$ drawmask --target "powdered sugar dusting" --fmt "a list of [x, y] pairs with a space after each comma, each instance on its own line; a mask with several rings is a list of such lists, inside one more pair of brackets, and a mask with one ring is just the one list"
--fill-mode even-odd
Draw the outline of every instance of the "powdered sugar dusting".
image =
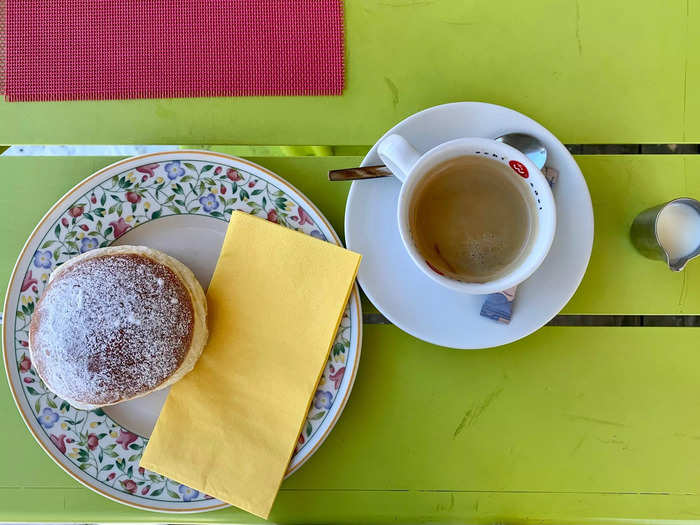
[[39, 304], [32, 323], [32, 352], [41, 376], [57, 394], [70, 400], [96, 405], [112, 403], [154, 388], [165, 381], [181, 365], [192, 338], [193, 312], [191, 300], [185, 287], [169, 268], [146, 257], [125, 254], [89, 258], [70, 268], [49, 284]]

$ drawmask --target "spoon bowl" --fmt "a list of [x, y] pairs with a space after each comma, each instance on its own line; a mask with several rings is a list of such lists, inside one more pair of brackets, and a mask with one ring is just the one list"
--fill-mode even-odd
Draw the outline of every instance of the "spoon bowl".
[[494, 139], [498, 142], [504, 143], [513, 147], [528, 157], [539, 170], [542, 170], [547, 160], [547, 152], [543, 143], [538, 139], [530, 135], [522, 133], [509, 133]]

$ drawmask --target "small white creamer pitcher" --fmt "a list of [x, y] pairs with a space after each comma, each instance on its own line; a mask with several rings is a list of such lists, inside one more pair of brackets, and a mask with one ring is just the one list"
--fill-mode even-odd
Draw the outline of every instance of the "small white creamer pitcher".
[[678, 198], [661, 205], [650, 208], [641, 212], [633, 221], [630, 232], [633, 245], [640, 253], [649, 258], [665, 261], [672, 271], [681, 271], [690, 260], [700, 255], [700, 202], [691, 198]]

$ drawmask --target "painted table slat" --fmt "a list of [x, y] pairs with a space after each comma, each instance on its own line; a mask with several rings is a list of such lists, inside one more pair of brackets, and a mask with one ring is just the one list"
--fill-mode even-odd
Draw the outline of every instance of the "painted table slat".
[[[699, 360], [697, 350], [698, 328], [618, 328], [548, 327], [517, 343], [488, 351], [453, 351], [427, 345], [388, 325], [366, 325], [361, 368], [347, 409], [326, 442], [301, 470], [284, 484], [270, 518], [278, 523], [429, 522], [491, 523], [496, 522], [609, 523], [612, 519], [651, 520], [691, 520], [700, 516], [700, 484], [696, 466], [700, 458], [700, 420], [688, 415], [697, 412]], [[255, 518], [234, 508], [194, 515], [164, 515], [129, 509], [82, 488], [60, 471], [32, 440], [12, 404], [5, 383], [0, 386], [0, 408], [4, 423], [0, 451], [0, 520], [42, 521], [255, 522]]]
[[700, 35], [700, 5], [692, 0], [668, 0], [664, 2], [640, 2], [636, 0], [553, 0], [489, 2], [390, 0], [346, 1], [346, 90], [341, 97], [257, 97], [27, 103], [0, 103], [0, 144], [334, 144], [365, 145], [373, 143], [386, 129], [410, 114], [433, 105], [464, 100], [486, 101], [511, 107], [538, 120], [567, 143], [665, 143], [700, 142], [700, 64], [697, 51]]
[[[676, 314], [700, 314], [700, 261], [692, 261], [683, 273], [671, 273], [663, 264], [645, 259], [634, 251], [628, 239], [628, 229], [634, 216], [642, 209], [675, 197], [686, 196], [700, 198], [700, 156], [669, 155], [586, 156], [576, 157], [585, 175], [592, 195], [596, 223], [594, 248], [588, 270], [579, 289], [562, 313], [569, 314], [625, 314], [629, 315]], [[16, 258], [24, 242], [45, 211], [72, 186], [93, 172], [117, 159], [100, 157], [0, 157], [0, 242], [0, 289], [5, 289]], [[350, 183], [328, 183], [326, 176], [327, 170], [358, 165], [360, 157], [260, 157], [252, 159], [286, 178], [315, 202], [342, 237], [345, 201]], [[367, 312], [377, 311], [365, 300], [364, 307]]]

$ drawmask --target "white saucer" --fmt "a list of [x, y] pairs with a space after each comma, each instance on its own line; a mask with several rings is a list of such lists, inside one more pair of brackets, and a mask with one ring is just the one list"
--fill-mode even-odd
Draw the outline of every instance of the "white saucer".
[[[544, 325], [562, 309], [575, 292], [585, 273], [592, 250], [594, 223], [591, 199], [585, 180], [577, 164], [562, 143], [544, 127], [520, 113], [497, 105], [475, 102], [461, 102], [433, 107], [413, 115], [396, 125], [385, 134], [400, 133], [420, 151], [425, 151], [447, 140], [470, 136], [495, 138], [506, 133], [523, 132], [539, 138], [548, 148], [548, 165], [558, 170], [561, 176], [553, 189], [557, 208], [557, 232], [549, 254], [537, 272], [518, 288], [511, 322], [508, 326], [478, 315], [485, 296], [469, 296], [443, 288], [420, 272], [405, 251], [399, 236], [396, 211], [400, 183], [394, 177], [353, 182], [346, 206], [345, 227], [347, 247], [363, 255], [358, 277], [362, 289], [381, 313], [399, 328], [420, 339], [441, 346], [463, 349], [487, 348], [510, 343], [530, 334]], [[374, 145], [363, 161], [362, 166], [381, 164]]]

